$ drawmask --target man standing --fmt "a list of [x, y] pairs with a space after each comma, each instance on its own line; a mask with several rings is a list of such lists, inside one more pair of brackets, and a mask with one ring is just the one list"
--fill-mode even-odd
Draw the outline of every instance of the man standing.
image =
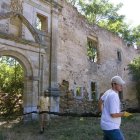
[[50, 116], [46, 113], [43, 112], [48, 111], [50, 111], [50, 106], [49, 95], [49, 91], [45, 90], [47, 91], [44, 91], [44, 96], [41, 96], [39, 100], [38, 107], [40, 115], [40, 133], [43, 133], [44, 131], [44, 129], [46, 118], [49, 119], [48, 117]]
[[119, 91], [120, 92], [121, 92], [123, 88], [122, 87], [125, 83], [120, 76], [114, 76], [111, 80], [111, 82], [112, 88], [106, 91], [102, 96], [99, 101], [99, 110], [102, 111], [101, 120], [101, 127], [104, 133], [104, 140], [124, 140], [124, 137], [120, 129], [121, 119], [122, 116], [127, 117], [131, 115], [133, 115], [127, 112], [121, 112], [120, 107]]

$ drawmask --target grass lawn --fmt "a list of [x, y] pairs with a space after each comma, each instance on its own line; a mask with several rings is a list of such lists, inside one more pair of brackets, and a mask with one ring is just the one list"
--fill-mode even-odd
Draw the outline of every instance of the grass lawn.
[[[0, 121], [0, 140], [102, 140], [102, 132], [100, 128], [100, 118], [79, 118], [65, 117], [61, 117], [63, 118], [52, 119], [49, 125], [50, 126], [46, 126], [44, 134], [39, 134], [39, 125], [38, 121], [26, 122], [26, 123], [21, 121], [15, 120], [8, 123], [4, 122], [5, 121]], [[134, 114], [133, 118], [122, 119], [122, 124], [121, 128], [123, 132], [126, 139], [127, 140], [140, 140], [140, 114]]]

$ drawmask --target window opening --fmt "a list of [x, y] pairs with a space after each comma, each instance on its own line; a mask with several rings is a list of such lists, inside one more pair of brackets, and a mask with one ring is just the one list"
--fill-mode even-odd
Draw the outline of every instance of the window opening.
[[117, 51], [117, 57], [120, 62], [122, 60], [121, 56], [121, 52], [119, 51]]
[[37, 14], [36, 23], [36, 28], [39, 30], [43, 31], [47, 31], [48, 25], [48, 21], [47, 17], [43, 16], [39, 14]]
[[96, 99], [96, 83], [95, 82], [91, 82], [91, 99]]
[[82, 87], [76, 87], [76, 96], [80, 96], [81, 98], [82, 94]]
[[98, 55], [97, 50], [97, 42], [93, 40], [89, 39], [88, 38], [87, 47], [87, 52], [88, 58], [91, 62], [95, 62], [96, 64], [97, 60], [97, 56], [98, 58], [97, 53]]

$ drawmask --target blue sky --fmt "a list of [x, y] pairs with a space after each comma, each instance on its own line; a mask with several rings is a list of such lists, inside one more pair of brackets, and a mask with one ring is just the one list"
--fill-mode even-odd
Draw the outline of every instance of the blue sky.
[[111, 2], [115, 4], [117, 4], [121, 2], [122, 4], [123, 2], [123, 6], [119, 12], [121, 14], [125, 15], [126, 17], [126, 22], [133, 25], [134, 26], [140, 25], [140, 15], [139, 17], [140, 9], [140, 0], [108, 0]]

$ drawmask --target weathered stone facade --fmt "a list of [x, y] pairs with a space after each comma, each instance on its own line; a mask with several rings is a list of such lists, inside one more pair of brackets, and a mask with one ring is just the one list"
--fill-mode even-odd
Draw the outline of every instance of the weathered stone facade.
[[[49, 77], [50, 73], [49, 68], [49, 62], [50, 44], [53, 46], [57, 44], [58, 33], [55, 33], [58, 28], [58, 17], [59, 11], [62, 7], [55, 2], [52, 3], [52, 8], [53, 12], [51, 17], [51, 6], [50, 2], [44, 1], [40, 1], [32, 0], [34, 1], [26, 0], [10, 0], [4, 1], [6, 0], [0, 0], [0, 33], [1, 31], [0, 38], [0, 56], [9, 56], [13, 57], [18, 60], [21, 64], [25, 72], [24, 77], [24, 95], [23, 102], [24, 112], [36, 111], [39, 97], [43, 92], [45, 90], [49, 87]], [[37, 29], [36, 24], [37, 15], [46, 20], [44, 22], [48, 23], [44, 30]], [[59, 107], [57, 99], [51, 97], [51, 111], [58, 111]], [[57, 82], [55, 79], [56, 75], [55, 71], [51, 73], [52, 77], [51, 86], [53, 89]], [[52, 61], [52, 67], [56, 70], [55, 59], [55, 55], [53, 55]], [[52, 53], [55, 54], [55, 49], [51, 49]], [[50, 42], [51, 38], [50, 36], [52, 33], [52, 44]], [[52, 25], [50, 23], [52, 19]]]
[[[53, 96], [51, 98], [51, 111], [59, 111], [59, 97], [55, 97], [56, 93], [63, 80], [69, 81], [69, 88], [72, 92], [74, 97], [81, 99], [84, 97], [84, 91], [86, 90], [88, 94], [88, 99], [92, 101], [91, 88], [91, 83], [93, 83], [95, 87], [95, 95], [97, 99], [100, 93], [110, 88], [110, 80], [112, 76], [119, 75], [123, 77], [126, 82], [126, 86], [123, 93], [125, 99], [136, 99], [134, 85], [131, 80], [131, 78], [128, 74], [127, 65], [134, 58], [138, 56], [137, 51], [131, 47], [126, 46], [122, 39], [108, 31], [101, 28], [95, 25], [89, 25], [83, 16], [78, 13], [76, 9], [69, 4], [64, 0], [57, 1], [41, 0], [38, 1], [34, 0], [0, 0], [0, 56], [10, 56], [15, 58], [22, 64], [25, 74], [24, 87], [24, 112], [27, 112], [36, 110], [39, 96], [48, 88], [49, 88]], [[87, 38], [88, 38], [97, 42], [98, 60], [96, 63], [90, 62], [87, 57]], [[118, 61], [117, 54], [118, 50], [121, 54], [121, 61]], [[77, 88], [80, 88], [80, 95], [76, 96], [76, 92]], [[39, 23], [36, 23], [38, 19]]]
[[[69, 4], [63, 2], [62, 7], [63, 5], [62, 13], [59, 24], [60, 36], [60, 44], [58, 50], [58, 77], [60, 84], [63, 79], [69, 81], [70, 85], [70, 90], [75, 88], [75, 86], [86, 87], [89, 94], [89, 99], [91, 96], [91, 91], [90, 86], [91, 82], [96, 82], [96, 88], [97, 98], [99, 94], [110, 88], [110, 81], [111, 77], [115, 75], [121, 75], [126, 82], [123, 93], [123, 99], [136, 99], [134, 83], [131, 81], [131, 77], [128, 73], [127, 65], [136, 57], [138, 56], [137, 50], [132, 47], [128, 47], [123, 40], [114, 34], [106, 30], [101, 28], [96, 25], [89, 25], [83, 17], [78, 13], [76, 9]], [[97, 63], [91, 63], [87, 58], [87, 52], [86, 48], [87, 42], [87, 38], [96, 39], [98, 43], [98, 59]], [[118, 50], [121, 54], [121, 61], [118, 60], [117, 55]]]

